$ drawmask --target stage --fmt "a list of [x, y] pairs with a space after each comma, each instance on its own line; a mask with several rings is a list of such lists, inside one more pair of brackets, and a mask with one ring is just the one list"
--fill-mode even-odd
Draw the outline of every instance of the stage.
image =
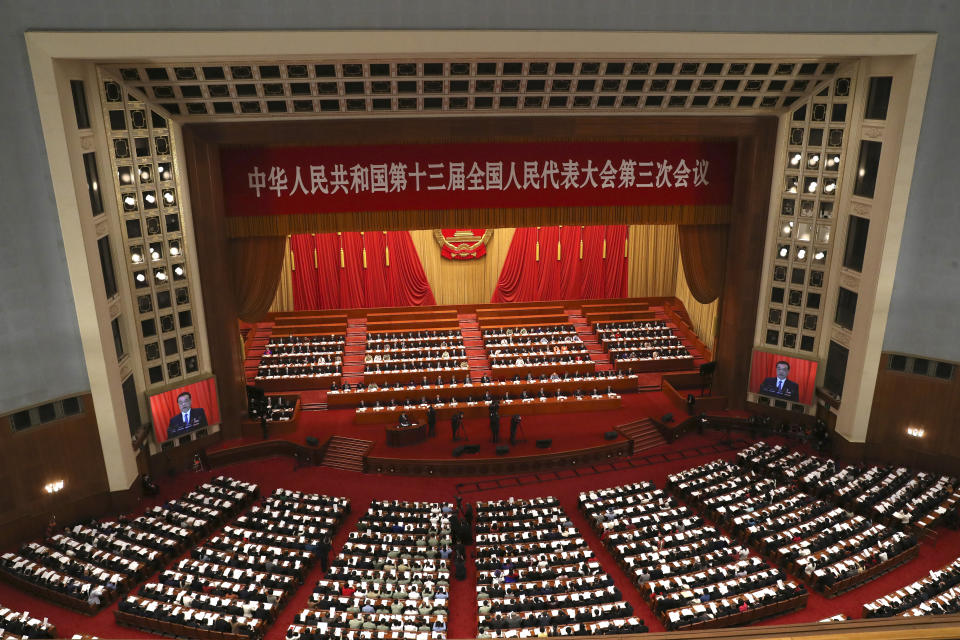
[[[346, 337], [342, 376], [343, 381], [368, 384], [363, 370], [364, 348], [374, 318], [378, 331], [395, 331], [404, 336], [439, 313], [454, 320], [466, 345], [472, 385], [450, 384], [459, 371], [444, 373], [443, 385], [421, 386], [424, 374], [406, 373], [390, 387], [329, 392], [327, 379], [269, 379], [268, 393], [286, 392], [299, 398], [294, 421], [269, 423], [265, 439], [258, 422], [249, 421], [240, 426], [241, 437], [210, 443], [204, 450], [213, 465], [282, 453], [296, 457], [304, 462], [374, 472], [457, 475], [507, 473], [575, 465], [631, 455], [666, 442], [657, 423], [667, 414], [673, 414], [680, 423], [689, 414], [685, 399], [665, 379], [699, 379], [698, 367], [710, 359], [710, 350], [703, 345], [672, 305], [662, 300], [619, 300], [487, 305], [468, 310], [436, 309], [351, 310], [335, 319]], [[590, 354], [583, 375], [599, 377], [546, 381], [528, 368], [518, 372], [519, 381], [499, 382], [496, 369], [491, 370], [480, 331], [493, 317], [497, 326], [527, 325], [531, 317], [557, 323], [565, 319]], [[617, 320], [630, 321], [630, 314], [665, 323], [690, 351], [690, 358], [649, 360], [631, 374], [616, 374], [605, 347], [597, 339], [595, 324], [588, 324], [585, 315], [616, 313]], [[299, 313], [275, 315], [247, 330], [247, 370], [254, 373], [272, 334], [291, 335], [290, 326], [301, 326], [304, 336], [314, 335], [314, 321], [328, 328], [328, 318]], [[402, 446], [389, 446], [386, 431], [404, 411], [415, 422], [424, 422], [427, 398], [438, 401], [435, 436]], [[484, 392], [500, 397], [506, 389], [514, 401], [501, 403], [498, 441], [493, 440]], [[453, 441], [450, 417], [460, 410], [466, 414], [459, 440]], [[509, 444], [510, 418], [515, 412], [524, 416], [515, 443]], [[706, 410], [723, 412], [725, 398], [711, 398]], [[561, 402], [555, 397], [558, 388], [567, 396]], [[492, 374], [493, 382], [484, 384], [478, 380]], [[528, 401], [518, 399], [523, 392], [531, 394]], [[404, 407], [404, 399], [413, 398], [413, 404]], [[548, 398], [535, 397], [544, 390]]]

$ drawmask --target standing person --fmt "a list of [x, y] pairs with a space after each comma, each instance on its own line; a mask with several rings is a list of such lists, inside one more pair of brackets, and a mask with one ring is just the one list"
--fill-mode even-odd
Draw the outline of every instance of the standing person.
[[318, 546], [318, 552], [322, 573], [325, 575], [329, 568], [329, 556], [331, 549], [331, 541], [329, 536], [324, 536]]
[[520, 426], [522, 419], [520, 415], [516, 414], [511, 417], [510, 430], [510, 444], [512, 445], [516, 444], [516, 440], [517, 432]]
[[500, 425], [499, 410], [499, 401], [494, 398], [489, 407], [489, 412], [491, 436], [493, 444], [499, 442], [499, 429]]
[[428, 437], [434, 437], [436, 433], [436, 413], [435, 409], [433, 405], [429, 405], [426, 414], [427, 418], [428, 430]]
[[460, 421], [460, 412], [456, 412], [452, 415], [451, 420], [452, 437], [453, 441], [459, 440], [459, 432], [461, 424]]

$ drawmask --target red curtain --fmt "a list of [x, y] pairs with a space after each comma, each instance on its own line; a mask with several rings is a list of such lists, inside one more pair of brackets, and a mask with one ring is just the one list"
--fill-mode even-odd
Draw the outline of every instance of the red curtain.
[[170, 420], [180, 412], [177, 397], [184, 392], [190, 392], [192, 409], [203, 409], [207, 420], [208, 425], [218, 424], [220, 420], [215, 378], [208, 379], [152, 396], [149, 399], [154, 430], [157, 442], [161, 443], [167, 440], [167, 432]]
[[507, 303], [533, 300], [536, 292], [537, 272], [535, 267], [537, 234], [537, 228], [517, 228], [513, 237], [493, 295], [491, 301], [495, 303]]
[[776, 363], [783, 360], [789, 364], [789, 370], [788, 379], [797, 383], [799, 388], [798, 398], [793, 401], [805, 404], [812, 404], [818, 365], [817, 361], [808, 360], [761, 351], [754, 351], [750, 377], [749, 391], [757, 393], [765, 380], [776, 376]]
[[706, 304], [718, 298], [722, 291], [724, 278], [727, 238], [727, 225], [678, 225], [678, 237], [684, 274], [691, 293], [698, 302]]
[[[294, 252], [295, 268], [293, 274], [294, 305], [297, 310], [435, 305], [436, 301], [408, 231], [392, 232], [349, 232], [290, 236], [291, 248]], [[314, 249], [316, 253], [316, 267], [312, 272], [307, 267], [301, 275], [301, 264], [307, 259], [310, 269], [314, 264]]]
[[[492, 299], [494, 303], [552, 300], [625, 297], [627, 292], [627, 264], [624, 252], [628, 228], [624, 225], [587, 227], [573, 226], [529, 228], [518, 228], [513, 238]], [[537, 260], [537, 244], [539, 240], [539, 260]], [[604, 241], [606, 241], [606, 256], [604, 259]]]
[[315, 309], [319, 307], [318, 269], [315, 258], [316, 244], [314, 235], [308, 234], [290, 236], [290, 248], [293, 255], [293, 269], [291, 273], [295, 309]]

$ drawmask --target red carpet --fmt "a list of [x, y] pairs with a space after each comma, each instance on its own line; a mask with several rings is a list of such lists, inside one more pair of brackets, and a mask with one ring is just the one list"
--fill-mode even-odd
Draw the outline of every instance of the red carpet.
[[[290, 459], [275, 458], [218, 469], [214, 472], [188, 473], [161, 479], [161, 495], [143, 507], [174, 497], [212, 476], [223, 474], [260, 484], [262, 494], [267, 494], [277, 487], [349, 496], [352, 502], [352, 512], [338, 532], [334, 546], [335, 553], [372, 499], [451, 500], [455, 497], [458, 483], [485, 480], [490, 478], [429, 478], [367, 475], [318, 467], [295, 470]], [[663, 462], [631, 469], [590, 474], [587, 469], [565, 471], [556, 475], [559, 479], [522, 486], [466, 493], [463, 498], [468, 501], [509, 497], [556, 496], [640, 617], [644, 618], [652, 631], [663, 629], [577, 510], [577, 498], [580, 491], [648, 479], [662, 487], [668, 474], [721, 457], [714, 453], [691, 455], [691, 447], [717, 443], [723, 435], [709, 432], [702, 436], [693, 435], [645, 454], [666, 453]], [[811, 593], [807, 609], [762, 624], [815, 621], [839, 613], [859, 618], [862, 604], [915, 580], [933, 568], [939, 568], [955, 558], [960, 551], [960, 533], [941, 530], [936, 544], [922, 543], [918, 559], [880, 579], [833, 600]], [[152, 636], [114, 625], [112, 607], [91, 618], [44, 603], [0, 583], [0, 604], [20, 610], [29, 610], [34, 617], [49, 617], [64, 636], [82, 632], [104, 638], [147, 638]], [[474, 576], [473, 564], [468, 563], [468, 579], [462, 582], [452, 581], [449, 632], [451, 638], [473, 637], [476, 632]], [[316, 567], [265, 637], [269, 640], [280, 640], [293, 617], [306, 603], [314, 581], [319, 578], [320, 570]], [[733, 451], [721, 456], [733, 460]]]

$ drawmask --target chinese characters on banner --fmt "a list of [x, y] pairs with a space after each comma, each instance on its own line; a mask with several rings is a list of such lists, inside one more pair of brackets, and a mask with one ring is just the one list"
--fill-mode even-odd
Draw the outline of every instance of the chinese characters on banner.
[[733, 142], [549, 142], [545, 143], [487, 143], [335, 147], [225, 148], [220, 151], [227, 213], [232, 216], [253, 216], [382, 210], [501, 208], [538, 206], [721, 205], [731, 203], [736, 148]]

